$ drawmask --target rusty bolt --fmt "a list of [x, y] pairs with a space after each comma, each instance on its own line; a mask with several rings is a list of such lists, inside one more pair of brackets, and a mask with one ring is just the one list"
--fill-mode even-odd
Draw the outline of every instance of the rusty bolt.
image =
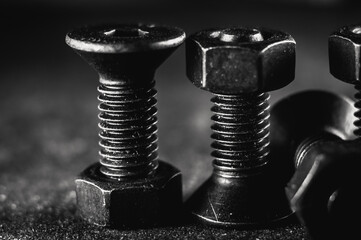
[[185, 33], [178, 28], [163, 26], [139, 24], [113, 24], [79, 28], [69, 32], [66, 36], [66, 43], [72, 48], [99, 73], [100, 86], [98, 87], [100, 103], [99, 107], [100, 149], [100, 160], [82, 172], [75, 181], [76, 187], [78, 210], [83, 218], [94, 224], [114, 228], [125, 227], [148, 226], [161, 223], [180, 209], [182, 202], [182, 188], [180, 171], [169, 164], [158, 160], [157, 145], [156, 107], [154, 74], [156, 69], [185, 39]]
[[212, 176], [187, 200], [187, 205], [196, 218], [208, 224], [233, 227], [238, 226], [268, 223], [285, 217], [290, 213], [283, 192], [272, 184], [267, 175], [269, 156], [269, 95], [265, 92], [281, 88], [293, 81], [295, 68], [295, 40], [288, 34], [274, 30], [247, 28], [229, 28], [227, 29], [211, 29], [198, 32], [189, 37], [186, 42], [187, 76], [194, 85], [216, 95], [212, 100], [215, 106], [211, 109], [215, 115], [211, 118], [214, 122], [212, 138], [216, 141], [212, 143], [213, 150], [212, 155], [215, 159], [213, 163], [214, 170]]

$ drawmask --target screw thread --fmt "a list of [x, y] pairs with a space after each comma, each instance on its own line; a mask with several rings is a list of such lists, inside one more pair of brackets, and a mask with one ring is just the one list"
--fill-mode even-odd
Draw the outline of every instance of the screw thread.
[[304, 161], [313, 161], [316, 159], [310, 158], [306, 158], [307, 155], [310, 150], [314, 149], [314, 148], [317, 144], [321, 144], [324, 142], [335, 141], [340, 140], [340, 137], [326, 131], [327, 132], [321, 132], [307, 138], [300, 142], [295, 152], [295, 156], [294, 160], [296, 170], [303, 162]]
[[112, 178], [133, 177], [145, 175], [150, 173], [158, 166], [157, 139], [157, 125], [156, 127], [157, 119], [156, 114], [157, 112], [155, 96], [157, 92], [154, 88], [154, 80], [148, 85], [140, 87], [131, 85], [126, 85], [116, 82], [111, 84], [103, 83], [98, 87], [99, 94], [98, 98], [100, 102], [99, 107], [100, 112], [99, 116], [100, 140], [99, 144], [101, 148], [99, 152], [101, 165], [100, 171], [105, 175]]
[[357, 119], [354, 123], [356, 129], [354, 132], [354, 133], [357, 137], [361, 137], [361, 83], [357, 83], [355, 86], [355, 88], [357, 91], [355, 95], [355, 99], [356, 99], [355, 105], [354, 105], [357, 110], [354, 114], [354, 115]]
[[211, 128], [214, 133], [210, 136], [215, 140], [211, 145], [214, 150], [211, 155], [215, 158], [213, 164], [215, 172], [226, 177], [241, 177], [245, 175], [257, 172], [268, 162], [269, 144], [269, 94], [265, 93], [254, 93], [245, 95], [224, 95], [218, 94], [211, 100], [214, 104], [211, 110], [214, 114], [211, 119], [215, 122]]

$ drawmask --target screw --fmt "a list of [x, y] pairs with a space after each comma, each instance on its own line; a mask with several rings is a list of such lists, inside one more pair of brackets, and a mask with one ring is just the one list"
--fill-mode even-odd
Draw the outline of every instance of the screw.
[[[354, 189], [358, 187], [357, 173], [353, 169], [359, 169], [358, 160], [361, 156], [359, 148], [361, 133], [361, 101], [360, 60], [361, 26], [357, 25], [343, 26], [329, 36], [329, 59], [330, 71], [333, 76], [347, 83], [355, 85], [357, 91], [355, 95], [356, 101], [352, 109], [351, 102], [336, 96], [329, 97], [327, 101], [322, 100], [324, 94], [317, 93], [312, 97], [305, 95], [295, 96], [287, 102], [279, 103], [279, 108], [288, 113], [291, 118], [286, 120], [281, 111], [275, 109], [273, 116], [278, 116], [276, 122], [289, 122], [304, 123], [307, 129], [301, 128], [300, 132], [290, 131], [292, 127], [288, 124], [279, 125], [273, 124], [278, 131], [287, 132], [291, 136], [288, 140], [298, 144], [295, 154], [295, 173], [292, 177], [286, 189], [291, 206], [307, 229], [313, 239], [325, 239], [355, 235], [354, 231], [357, 227], [349, 227], [354, 224], [351, 215], [358, 217], [361, 213], [357, 207], [360, 200], [354, 195]], [[278, 143], [279, 147], [295, 150], [286, 143], [285, 138]], [[299, 118], [300, 114], [313, 116], [311, 123], [305, 124], [305, 118]], [[295, 114], [291, 111], [297, 104], [299, 109], [307, 109], [306, 112]], [[315, 119], [322, 119], [321, 122], [315, 123]], [[345, 141], [355, 139], [355, 137], [359, 140]], [[320, 111], [324, 113], [320, 116]]]
[[351, 25], [342, 27], [333, 33], [329, 37], [329, 59], [330, 73], [335, 77], [344, 82], [354, 85], [357, 92], [355, 95], [356, 101], [355, 106], [358, 110], [354, 113], [357, 119], [354, 123], [356, 127], [355, 134], [356, 136], [361, 137], [361, 90], [360, 67], [361, 61], [360, 57], [361, 37], [361, 25]]
[[[359, 159], [361, 158], [361, 152], [360, 148], [361, 140], [361, 86], [360, 71], [361, 61], [360, 57], [361, 39], [361, 25], [359, 24], [342, 27], [329, 36], [329, 57], [330, 73], [335, 77], [342, 81], [354, 85], [356, 90], [354, 108], [355, 106], [354, 116], [356, 119], [354, 122], [356, 140], [348, 144], [338, 152], [344, 156], [340, 157], [338, 161], [343, 162], [345, 158], [352, 162], [345, 171], [345, 176], [342, 182], [347, 182], [337, 191], [332, 203], [332, 209], [330, 210], [336, 219], [346, 219], [348, 216], [351, 221], [344, 221], [341, 229], [349, 231], [351, 235], [356, 236], [356, 232], [348, 229], [351, 228], [356, 230], [358, 226], [353, 220], [361, 215], [361, 208], [358, 207], [361, 200], [358, 193], [356, 197], [353, 191], [359, 187], [358, 172], [354, 172], [353, 169], [360, 169]], [[355, 217], [350, 217], [353, 214]]]
[[76, 185], [78, 208], [80, 215], [88, 221], [101, 226], [120, 227], [151, 225], [157, 223], [160, 218], [167, 214], [174, 214], [181, 205], [182, 199], [181, 178], [179, 170], [164, 162], [158, 160], [157, 143], [156, 94], [154, 76], [156, 68], [185, 40], [185, 33], [178, 28], [163, 26], [139, 24], [113, 24], [79, 28], [68, 33], [66, 37], [66, 43], [98, 72], [100, 77], [99, 95], [100, 143], [100, 161], [86, 169], [76, 180]]
[[290, 213], [283, 193], [270, 193], [277, 188], [266, 178], [269, 159], [269, 96], [266, 92], [284, 87], [294, 79], [295, 61], [295, 41], [290, 35], [283, 32], [263, 29], [243, 28], [229, 28], [227, 29], [213, 29], [201, 31], [189, 37], [186, 42], [187, 76], [195, 86], [214, 94], [212, 110], [214, 114], [212, 127], [213, 149], [212, 155], [215, 159], [213, 163], [214, 170], [212, 175], [190, 198], [187, 203], [193, 215], [204, 223], [222, 226], [238, 226], [268, 223], [283, 218]]
[[353, 133], [355, 128], [352, 122], [356, 119], [353, 115], [354, 109], [352, 101], [344, 97], [330, 92], [313, 90], [295, 94], [283, 99], [274, 105], [271, 112], [271, 123], [272, 149], [283, 149], [283, 155], [278, 156], [284, 159], [293, 159], [294, 168], [293, 175], [287, 184], [286, 191], [291, 207], [298, 217], [300, 221], [306, 228], [312, 239], [333, 239], [341, 233], [342, 238], [353, 232], [350, 226], [354, 225], [351, 215], [358, 217], [357, 206], [360, 199], [355, 196], [354, 192], [358, 187], [357, 173], [361, 154], [358, 141], [349, 141], [355, 137]]

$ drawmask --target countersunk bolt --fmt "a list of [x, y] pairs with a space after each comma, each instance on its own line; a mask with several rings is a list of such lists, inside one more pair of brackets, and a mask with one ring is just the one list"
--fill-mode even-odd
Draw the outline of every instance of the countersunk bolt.
[[214, 123], [211, 127], [214, 133], [210, 136], [214, 139], [212, 156], [215, 158], [213, 162], [214, 171], [211, 177], [188, 199], [187, 204], [194, 216], [205, 223], [223, 226], [238, 226], [268, 223], [283, 218], [289, 214], [289, 210], [285, 201], [279, 200], [277, 192], [271, 192], [276, 189], [266, 177], [269, 159], [269, 96], [267, 92], [281, 88], [293, 81], [295, 68], [295, 41], [289, 34], [273, 30], [249, 28], [206, 29], [189, 36], [186, 42], [187, 76], [194, 85], [215, 95], [212, 99], [214, 106], [212, 107]]
[[71, 31], [66, 36], [66, 43], [98, 72], [100, 77], [99, 96], [100, 141], [99, 162], [86, 169], [76, 180], [76, 184], [78, 207], [80, 215], [87, 220], [97, 225], [114, 227], [143, 226], [155, 224], [165, 215], [174, 213], [179, 210], [182, 200], [182, 192], [180, 172], [169, 164], [158, 160], [156, 103], [155, 97], [156, 93], [154, 76], [156, 68], [162, 64], [166, 59], [185, 39], [185, 33], [178, 28], [164, 26], [140, 24], [113, 24], [109, 25], [88, 26]]
[[278, 156], [293, 163], [294, 171], [285, 189], [292, 209], [306, 228], [312, 239], [342, 239], [355, 233], [359, 222], [353, 220], [360, 217], [359, 198], [355, 192], [359, 185], [359, 176], [358, 172], [360, 167], [359, 161], [361, 157], [360, 140], [353, 140], [355, 127], [353, 123], [355, 119], [353, 115], [355, 109], [350, 99], [330, 92], [313, 90], [294, 94], [283, 99], [274, 105], [271, 112], [271, 135], [272, 149], [282, 149], [283, 155]]

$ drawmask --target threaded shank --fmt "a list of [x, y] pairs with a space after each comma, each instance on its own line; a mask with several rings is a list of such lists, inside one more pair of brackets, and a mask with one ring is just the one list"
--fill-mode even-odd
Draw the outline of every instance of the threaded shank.
[[356, 129], [354, 132], [354, 133], [357, 137], [361, 137], [361, 84], [359, 83], [355, 85], [355, 89], [357, 90], [357, 94], [356, 92], [355, 97], [356, 100], [355, 105], [354, 105], [357, 110], [354, 114], [354, 115], [357, 119], [354, 123]]
[[100, 94], [98, 98], [100, 102], [99, 107], [100, 112], [99, 116], [100, 140], [99, 144], [102, 149], [99, 151], [101, 167], [100, 171], [107, 176], [115, 178], [141, 176], [149, 173], [157, 167], [158, 163], [156, 125], [157, 121], [156, 112], [157, 114], [155, 94], [154, 81], [147, 86], [140, 87], [118, 84], [107, 84], [103, 82], [98, 88]]
[[217, 94], [212, 100], [214, 104], [211, 110], [214, 114], [211, 119], [215, 122], [212, 126], [213, 133], [211, 137], [215, 140], [212, 144], [213, 149], [212, 156], [215, 158], [213, 162], [214, 169], [217, 173], [225, 176], [242, 177], [244, 174], [256, 171], [267, 164], [267, 156], [269, 153], [269, 94], [265, 93], [254, 93], [256, 94], [230, 95], [221, 95]]

